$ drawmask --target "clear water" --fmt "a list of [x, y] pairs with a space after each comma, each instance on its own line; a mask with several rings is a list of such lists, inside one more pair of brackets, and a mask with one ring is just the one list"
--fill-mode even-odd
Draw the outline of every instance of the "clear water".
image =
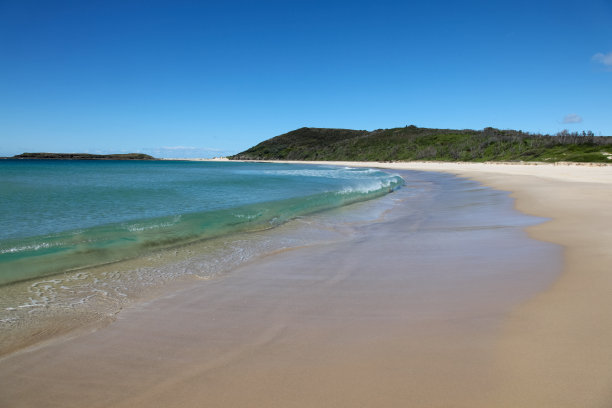
[[[539, 220], [517, 213], [506, 193], [481, 187], [474, 182], [443, 174], [401, 171], [399, 176], [366, 169], [353, 169], [325, 166], [246, 163], [147, 162], [0, 162], [2, 228], [0, 272], [8, 284], [0, 285], [0, 356], [72, 330], [102, 325], [113, 320], [124, 307], [209, 280], [217, 282], [255, 259], [305, 247], [336, 248], [341, 242], [359, 251], [359, 245], [381, 245], [380, 265], [390, 265], [400, 254], [410, 261], [400, 261], [406, 273], [436, 283], [430, 264], [448, 259], [449, 278], [453, 279], [454, 257], [479, 263], [483, 255], [507, 265], [555, 259], [540, 243], [526, 239], [520, 229]], [[405, 248], [397, 251], [383, 243], [393, 240]], [[504, 286], [525, 281], [520, 278], [502, 282]], [[68, 266], [76, 260], [84, 262], [72, 269]], [[344, 257], [340, 263], [360, 262]], [[391, 194], [386, 193], [402, 184], [402, 188]], [[373, 277], [383, 271], [374, 267]]]
[[375, 170], [322, 166], [253, 163], [157, 161], [153, 162], [21, 160], [0, 160], [0, 285], [119, 261], [202, 240], [221, 237], [232, 233], [269, 229], [299, 216], [381, 196], [403, 185], [402, 177]]

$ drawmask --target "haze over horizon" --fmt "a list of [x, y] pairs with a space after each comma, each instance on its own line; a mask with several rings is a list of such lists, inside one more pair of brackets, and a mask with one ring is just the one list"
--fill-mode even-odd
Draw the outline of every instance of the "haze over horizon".
[[141, 152], [160, 157], [214, 157], [240, 152], [264, 140], [304, 126], [361, 129], [369, 130], [410, 125], [439, 128], [480, 129], [488, 126], [533, 132], [554, 133], [566, 128], [570, 131], [591, 130], [597, 135], [612, 135], [612, 3], [604, 0], [570, 1], [457, 2], [445, 1], [422, 2], [300, 1], [229, 2], [169, 1], [0, 1], [0, 157], [31, 151], [103, 153]]

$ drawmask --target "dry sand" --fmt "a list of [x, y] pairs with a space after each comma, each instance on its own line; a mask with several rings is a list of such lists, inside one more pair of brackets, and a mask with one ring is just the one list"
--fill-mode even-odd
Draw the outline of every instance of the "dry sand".
[[[607, 407], [612, 405], [612, 201], [612, 167], [412, 163], [338, 163], [342, 164], [449, 172], [474, 179], [497, 189], [512, 191], [519, 211], [552, 219], [527, 230], [532, 237], [564, 246], [564, 271], [554, 283], [533, 294], [533, 271], [503, 250], [506, 235], [461, 235], [450, 237], [458, 252], [438, 261], [415, 256], [412, 262], [431, 271], [429, 278], [406, 277], [400, 244], [411, 234], [398, 223], [376, 224], [357, 242], [285, 252], [238, 269], [222, 279], [196, 285], [120, 313], [117, 321], [105, 328], [10, 355], [0, 360], [0, 406], [248, 407], [374, 406], [379, 407]], [[487, 277], [478, 269], [491, 267], [474, 256], [460, 256], [477, 243], [481, 252], [500, 259], [495, 278], [485, 285], [471, 285]], [[409, 248], [420, 245], [424, 253], [452, 247], [438, 236], [410, 243]], [[385, 280], [369, 274], [374, 259], [384, 259]], [[450, 259], [468, 278], [460, 278], [446, 270]], [[545, 270], [545, 265], [534, 264], [530, 268]], [[460, 237], [479, 240], [464, 243]]]

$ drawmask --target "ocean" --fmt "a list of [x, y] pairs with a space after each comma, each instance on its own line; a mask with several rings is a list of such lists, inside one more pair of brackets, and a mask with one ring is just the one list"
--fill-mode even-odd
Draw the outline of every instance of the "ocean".
[[[437, 293], [444, 288], [464, 285], [463, 281], [477, 282], [501, 281], [506, 288], [520, 286], [535, 264], [541, 272], [557, 253], [546, 244], [527, 239], [523, 228], [542, 220], [516, 212], [507, 193], [486, 188], [472, 181], [445, 174], [410, 171], [387, 172], [375, 169], [303, 164], [165, 161], [143, 162], [107, 161], [6, 161], [0, 163], [0, 355], [76, 330], [89, 330], [114, 321], [119, 311], [186, 290], [205, 290], [212, 293], [230, 278], [249, 283], [241, 289], [249, 293], [262, 285], [252, 267], [264, 260], [285, 256], [287, 270], [268, 270], [272, 284], [275, 276], [309, 281], [325, 270], [325, 265], [337, 265], [338, 270], [361, 270], [372, 283], [389, 278], [390, 270], [415, 283], [404, 290], [421, 294], [424, 284]], [[305, 254], [326, 252], [325, 260], [305, 258]], [[538, 277], [529, 277], [530, 287], [537, 286]], [[492, 269], [487, 265], [505, 265]]]
[[[230, 162], [162, 161], [98, 161], [4, 160], [0, 163], [0, 344], [0, 354], [9, 351], [14, 344], [24, 345], [49, 335], [49, 330], [59, 333], [111, 317], [127, 304], [153, 295], [170, 284], [191, 279], [211, 279], [259, 256], [328, 239], [332, 241], [348, 233], [343, 223], [378, 217], [382, 207], [371, 213], [340, 215], [349, 204], [364, 203], [387, 194], [405, 185], [400, 176], [372, 169], [325, 166]], [[315, 214], [327, 214], [325, 219], [312, 220]]]
[[299, 216], [381, 196], [401, 186], [401, 178], [377, 170], [250, 163], [160, 161], [151, 162], [90, 161], [5, 160], [0, 163], [0, 285], [71, 271], [140, 256], [157, 250], [229, 234], [271, 228]]

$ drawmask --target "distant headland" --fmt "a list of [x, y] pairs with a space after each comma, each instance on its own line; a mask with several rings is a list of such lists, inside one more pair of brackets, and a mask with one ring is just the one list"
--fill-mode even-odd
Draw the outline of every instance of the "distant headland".
[[362, 130], [317, 128], [302, 128], [274, 137], [229, 158], [235, 160], [373, 161], [471, 161], [475, 162], [494, 161], [581, 162], [612, 163], [612, 136], [596, 136], [591, 132], [569, 132], [565, 130], [554, 135], [544, 134], [535, 134], [513, 130], [502, 130], [490, 127], [480, 130], [435, 129], [407, 126], [405, 127], [370, 131]]
[[47, 159], [70, 160], [158, 160], [154, 157], [146, 154], [139, 153], [117, 154], [107, 154], [103, 155], [84, 153], [24, 153], [10, 157], [6, 157], [2, 159]]

